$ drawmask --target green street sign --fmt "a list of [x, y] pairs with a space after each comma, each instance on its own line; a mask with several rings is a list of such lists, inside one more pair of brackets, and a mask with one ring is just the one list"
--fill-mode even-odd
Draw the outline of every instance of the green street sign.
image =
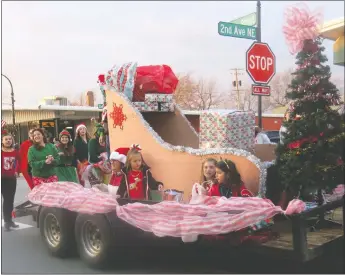
[[249, 14], [236, 19], [229, 22], [231, 23], [243, 25], [250, 26], [255, 26], [256, 24], [256, 12]]
[[247, 39], [256, 40], [256, 28], [254, 27], [237, 24], [236, 24], [225, 22], [220, 21], [218, 24], [218, 31], [219, 35]]
[[103, 104], [98, 104], [98, 109], [103, 109]]

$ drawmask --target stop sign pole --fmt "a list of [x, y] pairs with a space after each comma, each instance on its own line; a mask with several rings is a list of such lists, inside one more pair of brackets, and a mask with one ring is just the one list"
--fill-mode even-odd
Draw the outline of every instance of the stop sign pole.
[[[259, 1], [257, 1], [257, 21], [256, 38], [257, 42], [261, 42], [261, 2]], [[260, 95], [258, 95], [258, 123], [260, 128], [262, 128], [262, 96]]]

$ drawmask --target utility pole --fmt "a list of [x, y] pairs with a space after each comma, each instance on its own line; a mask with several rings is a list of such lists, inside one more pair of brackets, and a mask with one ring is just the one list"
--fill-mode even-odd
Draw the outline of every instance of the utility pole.
[[14, 93], [13, 86], [11, 81], [6, 75], [2, 74], [1, 75], [7, 79], [10, 84], [11, 88], [11, 97], [12, 113], [12, 121], [15, 133], [14, 132], [14, 137], [16, 133], [15, 116], [15, 112], [14, 101], [15, 103], [14, 97]]
[[[257, 42], [261, 42], [261, 2], [259, 1], [257, 1], [257, 23], [256, 34], [256, 38]], [[262, 128], [262, 96], [260, 95], [258, 95], [258, 123], [260, 128]]]
[[241, 101], [240, 95], [240, 91], [239, 86], [242, 86], [242, 81], [240, 80], [238, 80], [239, 71], [244, 71], [244, 69], [241, 69], [235, 68], [233, 69], [229, 69], [233, 71], [234, 71], [235, 77], [235, 81], [233, 83], [234, 88], [235, 86], [237, 97], [237, 108], [239, 111], [241, 107], [240, 104], [240, 99]]

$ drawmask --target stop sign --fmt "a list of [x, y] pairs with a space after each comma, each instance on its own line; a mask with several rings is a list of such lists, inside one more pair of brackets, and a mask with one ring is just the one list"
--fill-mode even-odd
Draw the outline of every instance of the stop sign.
[[267, 43], [254, 42], [246, 52], [246, 70], [249, 75], [255, 83], [266, 84], [271, 80], [275, 73], [276, 68], [276, 64], [275, 56]]

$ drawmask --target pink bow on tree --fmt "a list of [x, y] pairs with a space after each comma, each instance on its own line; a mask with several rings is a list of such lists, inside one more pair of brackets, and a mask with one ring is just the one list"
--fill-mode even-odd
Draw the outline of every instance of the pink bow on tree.
[[291, 6], [286, 9], [284, 15], [285, 19], [285, 23], [283, 26], [283, 31], [287, 45], [291, 54], [295, 54], [302, 50], [304, 45], [304, 41], [309, 39], [313, 40], [319, 36], [319, 28], [323, 21], [323, 13], [319, 10], [315, 10], [312, 14], [306, 4], [300, 3], [295, 6]]

